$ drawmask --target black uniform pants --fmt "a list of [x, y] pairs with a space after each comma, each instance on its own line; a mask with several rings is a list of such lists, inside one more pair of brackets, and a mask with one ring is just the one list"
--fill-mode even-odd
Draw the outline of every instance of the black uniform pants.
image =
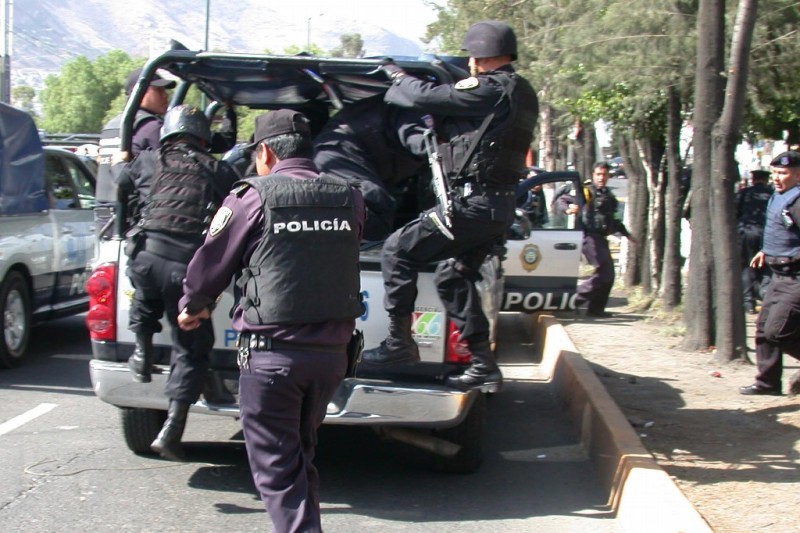
[[129, 263], [128, 274], [135, 289], [130, 311], [129, 326], [130, 330], [137, 333], [153, 334], [161, 331], [160, 319], [165, 315], [171, 327], [171, 337], [172, 343], [170, 372], [165, 390], [166, 394], [170, 399], [191, 403], [196, 402], [203, 390], [204, 381], [209, 364], [209, 354], [213, 348], [214, 338], [213, 326], [210, 320], [203, 320], [197, 329], [190, 331], [181, 330], [177, 325], [178, 303], [182, 295], [182, 282], [186, 274], [186, 264], [164, 258], [143, 249]]
[[577, 290], [577, 306], [588, 302], [588, 312], [593, 313], [601, 313], [605, 310], [614, 281], [615, 272], [607, 237], [600, 235], [588, 233], [584, 235], [582, 246], [582, 252], [587, 261], [596, 269], [589, 278], [578, 285]]
[[514, 215], [514, 196], [483, 196], [477, 195], [457, 202], [451, 230], [456, 239], [450, 241], [436, 226], [428, 214], [439, 211], [437, 207], [425, 212], [418, 218], [392, 234], [385, 243], [382, 256], [382, 271], [385, 290], [385, 308], [391, 315], [408, 315], [413, 312], [416, 298], [418, 273], [431, 262], [446, 261], [438, 265], [436, 273], [437, 292], [449, 316], [459, 329], [462, 340], [470, 342], [489, 341], [489, 327], [475, 283], [480, 278], [479, 269], [486, 257], [495, 245], [501, 244]]
[[277, 533], [298, 532], [321, 532], [319, 500], [319, 475], [313, 463], [318, 429], [325, 417], [327, 406], [344, 377], [347, 365], [346, 352], [332, 352], [297, 350], [280, 350], [264, 352], [251, 352], [249, 367], [241, 369], [239, 385], [241, 419], [253, 479]]
[[757, 365], [756, 383], [762, 387], [780, 390], [783, 367], [783, 352], [800, 360], [800, 293], [800, 279], [779, 274], [775, 272], [765, 295], [761, 310], [757, 319], [755, 336]]

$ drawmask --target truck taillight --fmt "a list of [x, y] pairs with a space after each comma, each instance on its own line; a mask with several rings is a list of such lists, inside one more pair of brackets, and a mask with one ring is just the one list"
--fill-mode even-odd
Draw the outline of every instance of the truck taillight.
[[111, 341], [116, 340], [116, 308], [115, 304], [116, 294], [116, 288], [115, 284], [117, 267], [115, 263], [105, 263], [94, 269], [86, 284], [86, 289], [89, 296], [89, 309], [86, 319], [86, 323], [90, 333], [90, 338], [94, 340]]
[[471, 360], [471, 353], [469, 350], [466, 342], [460, 340], [460, 334], [454, 323], [452, 321], [448, 321], [448, 332], [445, 359], [445, 363], [460, 364], [470, 364]]

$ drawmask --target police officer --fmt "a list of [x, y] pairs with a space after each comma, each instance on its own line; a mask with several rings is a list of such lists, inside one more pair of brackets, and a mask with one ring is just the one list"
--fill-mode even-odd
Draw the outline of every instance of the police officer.
[[[608, 317], [612, 315], [605, 310], [614, 281], [615, 271], [607, 237], [618, 232], [635, 244], [635, 241], [619, 217], [618, 210], [618, 201], [612, 192], [606, 187], [610, 172], [610, 165], [605, 162], [598, 162], [593, 165], [592, 181], [585, 188], [586, 202], [582, 215], [584, 234], [582, 246], [582, 252], [586, 259], [595, 269], [592, 275], [577, 286], [576, 309], [586, 308], [586, 315], [596, 317]], [[581, 209], [574, 196], [565, 194], [559, 197], [558, 201], [561, 211], [569, 215], [578, 214]]]
[[764, 293], [770, 277], [769, 267], [765, 266], [760, 269], [750, 267], [750, 261], [761, 248], [766, 216], [767, 205], [773, 191], [769, 184], [769, 172], [764, 170], [751, 170], [752, 185], [741, 189], [736, 195], [737, 217], [737, 234], [741, 261], [743, 293], [745, 309], [748, 314], [755, 314], [756, 290], [756, 283], [759, 282], [761, 297]]
[[[172, 89], [176, 85], [174, 81], [162, 79], [159, 75], [155, 75], [149, 83], [134, 120], [134, 126], [131, 141], [131, 159], [137, 156], [141, 151], [157, 149], [160, 145], [161, 128], [163, 124], [163, 116], [167, 111], [169, 103], [167, 89]], [[138, 68], [129, 73], [125, 87], [126, 94], [130, 97], [142, 73], [142, 68]]]
[[180, 461], [184, 455], [180, 442], [189, 408], [201, 394], [210, 351], [213, 347], [213, 330], [210, 320], [206, 320], [196, 329], [190, 332], [183, 331], [177, 326], [178, 305], [187, 264], [202, 241], [212, 216], [238, 177], [230, 166], [211, 157], [207, 152], [211, 137], [208, 120], [198, 108], [182, 105], [172, 109], [167, 113], [161, 132], [161, 149], [142, 152], [123, 172], [118, 186], [124, 195], [135, 188], [147, 200], [139, 228], [143, 231], [134, 238], [136, 245], [131, 252], [128, 274], [135, 289], [130, 310], [129, 328], [136, 334], [136, 348], [128, 361], [135, 382], [150, 382], [154, 357], [153, 334], [162, 330], [160, 319], [165, 315], [171, 326], [172, 342], [171, 365], [165, 393], [170, 399], [167, 420], [151, 448], [166, 458]]
[[[751, 259], [752, 268], [760, 268], [765, 264], [771, 268], [773, 274], [762, 304], [762, 308], [757, 319], [755, 336], [757, 365], [757, 375], [754, 383], [740, 388], [740, 393], [746, 395], [782, 395], [783, 352], [800, 360], [800, 332], [795, 319], [800, 311], [800, 224], [800, 151], [786, 151], [770, 161], [772, 180], [775, 191], [768, 203], [762, 249]], [[800, 371], [790, 379], [790, 394], [800, 394]]]
[[364, 235], [365, 240], [384, 240], [393, 229], [396, 203], [390, 188], [424, 172], [426, 165], [423, 136], [425, 125], [419, 111], [403, 109], [384, 103], [382, 94], [359, 101], [344, 108], [331, 118], [314, 139], [315, 154], [314, 161], [320, 172], [359, 183], [367, 208], [367, 218]]
[[277, 532], [321, 532], [317, 471], [313, 464], [318, 428], [325, 417], [327, 405], [343, 378], [348, 364], [345, 350], [363, 306], [360, 299], [359, 248], [365, 216], [363, 199], [359, 191], [341, 179], [319, 175], [313, 163], [309, 124], [302, 113], [284, 109], [269, 112], [256, 118], [254, 154], [258, 176], [245, 179], [232, 191], [215, 217], [205, 242], [195, 255], [187, 270], [179, 320], [183, 329], [197, 328], [234, 275], [242, 272], [237, 284], [242, 293], [233, 313], [233, 328], [239, 332], [239, 387], [241, 418], [253, 479]]
[[367, 365], [419, 362], [419, 350], [411, 335], [411, 320], [417, 293], [418, 272], [431, 262], [439, 262], [436, 273], [437, 292], [472, 354], [472, 364], [464, 374], [447, 378], [448, 385], [464, 390], [476, 388], [493, 393], [502, 387], [502, 376], [489, 343], [489, 324], [483, 312], [475, 283], [480, 279], [479, 268], [494, 246], [503, 243], [504, 236], [514, 217], [516, 184], [526, 175], [525, 157], [530, 145], [538, 113], [538, 98], [529, 83], [515, 72], [510, 63], [517, 58], [516, 38], [512, 29], [502, 21], [484, 21], [474, 25], [466, 32], [463, 47], [470, 55], [469, 63], [472, 76], [453, 85], [438, 85], [412, 77], [390, 61], [381, 68], [394, 81], [385, 95], [385, 102], [401, 107], [418, 109], [443, 118], [436, 128], [448, 143], [442, 148], [447, 178], [456, 190], [451, 227], [447, 228], [442, 205], [431, 209], [390, 236], [383, 249], [382, 268], [385, 290], [385, 305], [390, 317], [389, 334], [379, 347], [364, 352], [361, 363]]

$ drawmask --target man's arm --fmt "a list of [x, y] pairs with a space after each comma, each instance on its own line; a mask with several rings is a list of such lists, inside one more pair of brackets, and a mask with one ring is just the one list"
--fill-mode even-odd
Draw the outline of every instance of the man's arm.
[[235, 273], [242, 268], [249, 240], [250, 231], [255, 227], [255, 222], [250, 217], [264, 214], [257, 207], [260, 202], [257, 192], [251, 189], [239, 195], [231, 193], [225, 200], [212, 221], [209, 232], [204, 243], [195, 253], [188, 266], [183, 285], [184, 296], [180, 299], [179, 308], [186, 310], [189, 315], [197, 315], [214, 304], [219, 296], [227, 287]]
[[474, 88], [460, 90], [449, 84], [435, 86], [432, 82], [422, 81], [408, 74], [396, 79], [385, 95], [383, 101], [400, 107], [421, 109], [431, 113], [448, 116], [482, 118], [493, 111], [502, 93], [502, 88], [482, 77]]

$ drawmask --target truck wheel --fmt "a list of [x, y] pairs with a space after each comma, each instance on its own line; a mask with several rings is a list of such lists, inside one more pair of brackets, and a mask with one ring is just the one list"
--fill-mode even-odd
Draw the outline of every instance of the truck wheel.
[[30, 338], [31, 320], [31, 299], [28, 285], [23, 275], [15, 271], [10, 271], [0, 289], [0, 314], [3, 318], [3, 335], [0, 344], [0, 367], [10, 368], [19, 364], [26, 352]]
[[433, 431], [435, 436], [462, 446], [460, 451], [453, 457], [434, 456], [434, 468], [438, 471], [457, 474], [467, 474], [476, 471], [482, 462], [483, 454], [483, 434], [486, 406], [486, 395], [479, 393], [465, 419], [456, 427]]
[[167, 412], [161, 410], [138, 408], [121, 408], [121, 416], [124, 438], [129, 449], [135, 453], [140, 454], [150, 454], [154, 453], [149, 447], [158, 434], [167, 417]]

